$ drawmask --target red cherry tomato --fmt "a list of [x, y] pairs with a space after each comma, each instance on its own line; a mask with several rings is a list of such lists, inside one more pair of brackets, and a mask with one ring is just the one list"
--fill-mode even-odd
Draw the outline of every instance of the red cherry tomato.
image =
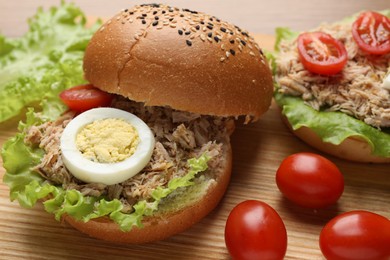
[[319, 242], [322, 253], [328, 259], [353, 260], [371, 260], [390, 259], [390, 220], [380, 215], [366, 211], [352, 211], [339, 215], [326, 224], [320, 234]]
[[298, 51], [300, 59], [304, 67], [311, 72], [320, 74], [325, 75], [331, 75], [336, 74], [342, 70], [345, 65], [347, 61], [347, 52], [343, 44], [339, 41], [334, 38], [330, 35], [322, 32], [310, 32], [300, 34], [298, 38]]
[[97, 88], [90, 84], [85, 84], [87, 85], [82, 85], [70, 88], [60, 93], [60, 98], [70, 109], [78, 112], [82, 112], [93, 108], [100, 107], [109, 106], [112, 100], [112, 95]]
[[245, 260], [246, 259], [263, 259], [274, 260], [283, 259], [287, 248], [287, 235], [285, 226], [282, 220], [276, 211], [266, 203], [254, 200], [247, 200], [234, 207], [227, 220], [225, 228], [225, 242], [228, 250], [233, 259]]
[[390, 19], [384, 15], [374, 12], [363, 12], [352, 25], [352, 34], [354, 39], [360, 48], [364, 51], [370, 54], [374, 54], [379, 55], [386, 54], [390, 52]]
[[283, 160], [276, 173], [276, 182], [279, 189], [284, 195], [287, 198], [293, 202], [301, 206], [311, 208], [322, 208], [333, 204], [339, 199], [343, 192], [344, 188], [344, 180], [342, 175], [336, 165], [327, 159], [319, 155], [311, 153], [298, 153], [288, 156]]

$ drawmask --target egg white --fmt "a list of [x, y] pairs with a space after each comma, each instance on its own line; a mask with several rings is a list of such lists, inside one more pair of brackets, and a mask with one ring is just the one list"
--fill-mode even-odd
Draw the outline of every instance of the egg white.
[[[152, 155], [155, 144], [154, 134], [146, 124], [141, 119], [130, 113], [119, 109], [111, 108], [96, 108], [87, 111], [77, 116], [65, 127], [60, 140], [60, 147], [62, 154], [63, 162], [72, 175], [81, 180], [87, 183], [102, 183], [108, 185], [116, 184], [124, 181], [132, 177], [141, 171], [149, 162]], [[139, 143], [133, 155], [123, 161], [114, 163], [104, 163], [94, 162], [84, 157], [77, 147], [76, 142], [76, 137], [79, 131], [85, 126], [95, 121], [109, 118], [115, 118], [122, 119], [131, 124], [137, 130], [139, 137]]]

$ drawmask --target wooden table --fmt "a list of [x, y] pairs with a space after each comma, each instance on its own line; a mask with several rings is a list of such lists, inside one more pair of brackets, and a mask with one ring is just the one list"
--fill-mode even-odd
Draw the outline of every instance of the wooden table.
[[[258, 122], [244, 126], [238, 126], [232, 140], [234, 155], [234, 162], [232, 180], [225, 196], [217, 208], [199, 223], [182, 233], [160, 242], [142, 245], [128, 245], [105, 242], [90, 238], [78, 232], [65, 223], [59, 223], [39, 205], [32, 209], [21, 208], [18, 203], [9, 201], [9, 188], [0, 181], [0, 259], [145, 259], [230, 259], [224, 244], [224, 226], [230, 210], [239, 202], [249, 199], [262, 200], [276, 209], [284, 221], [288, 234], [288, 246], [286, 259], [323, 259], [318, 244], [318, 236], [323, 226], [333, 217], [342, 212], [358, 209], [369, 210], [390, 218], [390, 171], [388, 165], [377, 165], [353, 163], [328, 156], [341, 170], [345, 179], [345, 191], [338, 204], [324, 210], [312, 210], [300, 208], [287, 201], [278, 190], [274, 181], [275, 173], [281, 161], [290, 154], [304, 151], [317, 152], [293, 136], [281, 122], [278, 110], [273, 103], [270, 109]], [[0, 125], [0, 145], [15, 133], [19, 118], [15, 118]], [[273, 36], [256, 35], [256, 40], [265, 48], [271, 49], [273, 45]], [[2, 17], [0, 29], [12, 28], [13, 24]], [[0, 166], [0, 180], [5, 172]], [[20, 35], [22, 31], [18, 31], [15, 35]]]

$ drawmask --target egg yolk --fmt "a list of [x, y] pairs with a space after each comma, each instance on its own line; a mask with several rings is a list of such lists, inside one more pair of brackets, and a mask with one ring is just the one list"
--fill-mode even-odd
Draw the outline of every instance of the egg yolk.
[[77, 147], [84, 157], [92, 161], [102, 163], [114, 163], [122, 161], [133, 155], [139, 143], [139, 135], [135, 128], [129, 123], [122, 119], [114, 118], [108, 118], [106, 119], [97, 120], [87, 125], [80, 130], [76, 137], [76, 145]]

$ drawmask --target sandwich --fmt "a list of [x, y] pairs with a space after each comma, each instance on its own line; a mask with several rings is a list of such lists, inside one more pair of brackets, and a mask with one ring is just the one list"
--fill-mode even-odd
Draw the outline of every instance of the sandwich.
[[[56, 220], [64, 220], [80, 231], [100, 239], [125, 243], [143, 243], [164, 239], [182, 231], [199, 221], [215, 208], [227, 189], [231, 173], [232, 155], [230, 136], [233, 132], [236, 119], [242, 118], [247, 123], [258, 120], [269, 108], [273, 93], [272, 73], [261, 49], [247, 31], [217, 18], [200, 12], [157, 4], [146, 4], [123, 10], [105, 22], [94, 34], [85, 51], [83, 66], [84, 77], [90, 83], [63, 91], [60, 96], [69, 109], [54, 120], [50, 120], [42, 114], [29, 110], [26, 121], [20, 124], [20, 132], [4, 145], [2, 155], [6, 171], [4, 182], [10, 186], [12, 200], [17, 199], [22, 206], [32, 207], [37, 201], [42, 201], [46, 210], [55, 215]], [[100, 97], [97, 103], [89, 101], [96, 95]]]
[[278, 28], [276, 45], [272, 60], [275, 84], [275, 99], [281, 110], [283, 120], [292, 131], [296, 135], [305, 142], [319, 150], [337, 157], [353, 161], [379, 163], [390, 162], [390, 90], [389, 86], [390, 56], [390, 10], [379, 12], [366, 11], [332, 24], [323, 24], [311, 31], [299, 33], [294, 32], [287, 28]]

